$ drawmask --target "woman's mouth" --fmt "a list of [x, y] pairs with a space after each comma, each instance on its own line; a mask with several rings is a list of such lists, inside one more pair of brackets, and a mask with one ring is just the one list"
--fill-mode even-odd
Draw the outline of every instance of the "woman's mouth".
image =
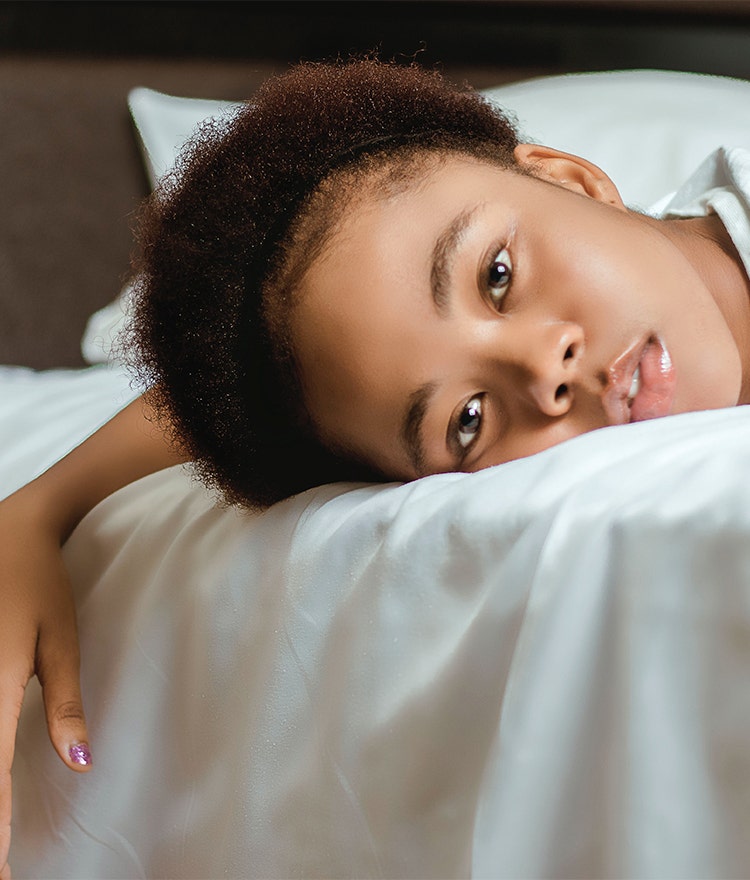
[[644, 340], [640, 340], [625, 351], [609, 368], [609, 381], [603, 397], [605, 411], [611, 424], [622, 424], [662, 417], [671, 413], [674, 401], [676, 385], [675, 371], [668, 351], [662, 340], [655, 336], [651, 336]]

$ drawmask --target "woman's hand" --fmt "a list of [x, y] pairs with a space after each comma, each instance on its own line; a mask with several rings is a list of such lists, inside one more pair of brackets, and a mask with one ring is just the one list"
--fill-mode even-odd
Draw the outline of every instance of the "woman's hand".
[[84, 442], [31, 483], [0, 503], [0, 880], [10, 878], [8, 863], [11, 813], [11, 771], [17, 727], [26, 684], [35, 673], [42, 685], [49, 736], [60, 757], [72, 770], [85, 771], [92, 765], [79, 683], [79, 652], [74, 605], [69, 580], [62, 561], [61, 547], [78, 523], [96, 504], [116, 490], [144, 476], [188, 459], [184, 450], [171, 446], [170, 433], [156, 426], [147, 397], [134, 400]]
[[46, 520], [34, 493], [23, 489], [0, 503], [0, 878], [9, 877], [8, 858], [10, 842], [11, 803], [11, 771], [17, 726], [26, 685], [35, 673], [42, 687], [49, 736], [62, 761], [74, 771], [86, 771], [92, 766], [79, 682], [79, 655], [75, 611], [69, 580], [62, 561], [60, 537]]

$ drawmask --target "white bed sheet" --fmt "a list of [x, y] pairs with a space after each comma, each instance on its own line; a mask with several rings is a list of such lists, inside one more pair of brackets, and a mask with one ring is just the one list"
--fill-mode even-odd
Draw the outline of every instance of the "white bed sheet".
[[[219, 507], [180, 467], [143, 479], [99, 505], [76, 530], [65, 551], [77, 590], [83, 657], [83, 684], [96, 766], [85, 778], [66, 771], [47, 743], [38, 692], [31, 693], [22, 718], [15, 769], [13, 866], [15, 878], [424, 877], [747, 877], [750, 869], [750, 520], [750, 408], [737, 408], [597, 431], [530, 458], [472, 475], [438, 475], [406, 486], [321, 487], [254, 516]], [[0, 486], [5, 492], [38, 469], [32, 458], [55, 456], [122, 403], [127, 390], [117, 372], [97, 369], [77, 374], [0, 373]], [[31, 436], [37, 445], [32, 457], [24, 452]]]

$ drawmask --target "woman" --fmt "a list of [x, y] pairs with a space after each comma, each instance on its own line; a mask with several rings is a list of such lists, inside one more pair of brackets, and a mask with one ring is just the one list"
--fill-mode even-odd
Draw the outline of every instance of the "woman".
[[586, 160], [533, 144], [521, 144], [511, 124], [473, 92], [450, 87], [433, 74], [367, 61], [338, 65], [304, 65], [265, 86], [247, 109], [225, 125], [204, 129], [142, 217], [138, 299], [129, 349], [149, 392], [42, 477], [0, 505], [6, 613], [1, 627], [0, 823], [6, 828], [2, 851], [7, 855], [13, 737], [25, 683], [34, 672], [42, 681], [51, 739], [66, 764], [85, 771], [91, 762], [78, 682], [75, 614], [58, 550], [82, 516], [104, 496], [134, 479], [175, 462], [192, 460], [201, 476], [233, 502], [260, 507], [319, 483], [344, 479], [409, 479], [443, 470], [474, 470], [523, 456], [598, 427], [692, 410], [735, 405], [750, 400], [750, 317], [748, 276], [725, 222], [708, 208], [685, 220], [660, 220], [628, 211], [608, 176]]

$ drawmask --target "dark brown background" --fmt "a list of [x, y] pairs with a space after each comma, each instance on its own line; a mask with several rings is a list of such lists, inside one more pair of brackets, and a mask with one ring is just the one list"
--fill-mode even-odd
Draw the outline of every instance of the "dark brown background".
[[386, 57], [413, 58], [481, 88], [534, 75], [572, 71], [644, 67], [696, 71], [750, 78], [750, 3], [713, 0], [690, 2], [527, 0], [473, 0], [349, 2], [32, 2], [0, 2], [0, 362], [42, 367], [81, 365], [79, 342], [88, 314], [114, 297], [128, 273], [132, 212], [148, 188], [126, 106], [127, 91], [137, 84], [185, 96], [236, 99], [246, 98], [263, 78], [297, 60], [323, 58], [376, 48]]

